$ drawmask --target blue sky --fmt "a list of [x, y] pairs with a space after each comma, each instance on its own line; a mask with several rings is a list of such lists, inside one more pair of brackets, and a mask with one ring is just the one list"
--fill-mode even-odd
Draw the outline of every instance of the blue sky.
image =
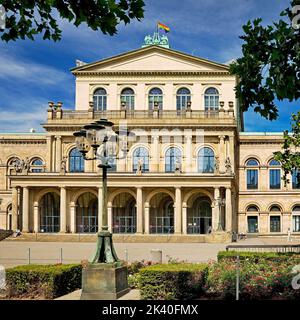
[[[60, 25], [63, 31], [62, 40], [56, 43], [39, 39], [33, 42], [29, 40], [9, 43], [0, 43], [0, 132], [28, 132], [30, 128], [35, 128], [38, 132], [42, 130], [40, 124], [46, 120], [47, 101], [62, 101], [67, 109], [74, 109], [74, 77], [68, 70], [75, 66], [75, 59], [90, 62], [141, 47], [145, 34], [152, 34], [158, 20], [168, 25], [171, 29], [169, 37], [172, 48], [191, 54], [219, 62], [226, 62], [240, 56], [241, 41], [238, 37], [242, 34], [242, 25], [250, 19], [261, 17], [266, 24], [278, 19], [279, 13], [289, 5], [289, 0], [183, 0], [146, 0], [145, 17], [141, 22], [135, 21], [126, 26], [121, 25], [116, 36], [111, 37], [89, 30], [85, 25], [77, 28], [65, 21], [60, 21]], [[281, 131], [289, 127], [290, 114], [298, 110], [298, 103], [291, 103], [285, 102], [280, 104], [280, 118], [275, 122], [266, 121], [252, 112], [245, 113], [245, 130], [250, 131]]]

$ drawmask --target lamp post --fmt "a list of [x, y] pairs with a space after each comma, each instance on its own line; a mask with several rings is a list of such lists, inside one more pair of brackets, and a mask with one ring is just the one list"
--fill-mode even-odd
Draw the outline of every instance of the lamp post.
[[220, 206], [219, 207], [219, 215], [218, 224], [217, 231], [224, 231], [222, 226], [221, 219], [221, 209], [224, 205], [225, 207], [226, 200], [221, 198], [222, 197], [218, 197], [216, 200], [216, 205]]
[[[113, 129], [114, 124], [106, 119], [101, 119], [85, 126], [81, 130], [74, 133], [76, 146], [85, 160], [89, 161], [98, 160], [99, 162], [98, 167], [102, 169], [102, 193], [101, 206], [97, 209], [102, 211], [102, 224], [101, 229], [98, 233], [97, 245], [96, 252], [94, 257], [88, 266], [83, 272], [82, 281], [82, 294], [81, 299], [94, 299], [98, 300], [103, 299], [115, 299], [128, 292], [127, 273], [127, 268], [123, 266], [117, 255], [113, 245], [112, 235], [108, 228], [107, 195], [107, 170], [111, 167], [109, 163], [115, 159], [125, 159], [127, 152], [128, 136], [133, 135], [124, 130], [115, 132]], [[120, 145], [116, 142], [120, 141]]]

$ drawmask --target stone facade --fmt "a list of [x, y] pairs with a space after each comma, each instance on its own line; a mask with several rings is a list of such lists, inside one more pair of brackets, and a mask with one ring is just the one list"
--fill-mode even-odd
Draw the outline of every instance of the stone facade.
[[[118, 126], [126, 127], [136, 135], [135, 141], [130, 142], [126, 159], [117, 160], [113, 169], [109, 172], [108, 187], [108, 211], [109, 229], [114, 233], [144, 235], [185, 236], [206, 235], [221, 229], [228, 232], [252, 233], [264, 235], [288, 233], [288, 228], [298, 233], [297, 205], [300, 205], [300, 192], [291, 184], [278, 186], [278, 173], [269, 171], [281, 168], [270, 165], [274, 152], [280, 150], [283, 141], [282, 134], [243, 133], [243, 120], [234, 91], [236, 78], [229, 74], [228, 66], [205, 60], [157, 45], [151, 45], [128, 53], [93, 63], [80, 65], [72, 70], [76, 80], [76, 97], [75, 110], [69, 110], [60, 103], [49, 103], [46, 121], [43, 125], [46, 133], [14, 134], [0, 134], [0, 229], [20, 229], [24, 232], [65, 233], [94, 233], [101, 228], [101, 217], [98, 213], [101, 195], [101, 174], [95, 161], [83, 161], [76, 151], [73, 132], [96, 119], [108, 118]], [[249, 159], [257, 161], [249, 165]]]

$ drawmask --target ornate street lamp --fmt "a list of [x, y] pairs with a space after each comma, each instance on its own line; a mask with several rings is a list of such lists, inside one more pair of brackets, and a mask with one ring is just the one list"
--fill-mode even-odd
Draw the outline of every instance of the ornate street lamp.
[[[125, 270], [117, 256], [116, 252], [113, 245], [112, 235], [108, 229], [107, 196], [107, 170], [111, 167], [110, 163], [116, 159], [125, 159], [128, 151], [127, 147], [129, 138], [135, 135], [124, 130], [122, 131], [113, 131], [114, 124], [106, 119], [101, 119], [85, 126], [81, 130], [74, 133], [76, 146], [86, 161], [99, 160], [98, 168], [102, 168], [102, 197], [101, 202], [102, 206], [97, 209], [102, 211], [102, 223], [101, 230], [98, 234], [97, 247], [95, 255], [90, 264], [88, 270], [83, 272], [82, 295], [82, 299], [112, 299], [117, 298], [128, 291], [127, 278], [127, 269]], [[114, 283], [121, 283], [122, 285], [115, 286]], [[103, 291], [102, 293], [99, 288]]]
[[217, 231], [224, 231], [222, 226], [221, 219], [221, 208], [225, 206], [226, 200], [221, 198], [222, 197], [218, 197], [216, 200], [216, 205], [218, 205], [219, 209], [219, 219], [218, 224]]

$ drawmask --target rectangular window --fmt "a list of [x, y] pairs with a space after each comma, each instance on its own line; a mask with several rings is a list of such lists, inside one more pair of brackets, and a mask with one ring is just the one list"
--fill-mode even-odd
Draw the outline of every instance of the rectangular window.
[[300, 232], [300, 217], [298, 214], [297, 216], [293, 216], [293, 232]]
[[292, 171], [292, 188], [295, 189], [300, 189], [300, 170], [298, 169], [296, 169]]
[[281, 230], [281, 220], [280, 216], [270, 216], [270, 232], [280, 232]]
[[281, 170], [279, 169], [270, 169], [270, 189], [280, 189], [281, 187]]
[[255, 169], [248, 169], [247, 172], [247, 189], [258, 189], [258, 171]]
[[248, 233], [258, 233], [258, 217], [256, 216], [248, 216], [247, 221], [248, 219]]

